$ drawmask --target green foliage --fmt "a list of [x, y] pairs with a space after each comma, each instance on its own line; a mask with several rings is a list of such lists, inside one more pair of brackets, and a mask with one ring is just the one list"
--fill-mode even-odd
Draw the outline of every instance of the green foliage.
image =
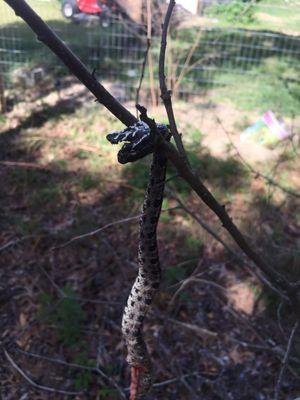
[[183, 291], [179, 294], [178, 301], [181, 303], [189, 303], [191, 301], [191, 297], [190, 296], [187, 292]]
[[178, 266], [174, 266], [166, 269], [165, 273], [165, 277], [164, 282], [166, 286], [169, 286], [179, 282], [180, 281], [184, 279], [187, 275], [187, 271], [185, 268]]
[[[87, 390], [91, 384], [93, 380], [93, 378], [92, 371], [88, 370], [79, 370], [75, 375], [75, 386], [77, 390]], [[91, 367], [95, 367], [95, 361], [93, 360], [89, 360], [86, 352], [80, 352], [73, 357], [72, 362], [79, 365]]]
[[[75, 291], [67, 284], [63, 289], [63, 291], [67, 297], [62, 299], [51, 313], [49, 319], [55, 325], [61, 341], [68, 346], [72, 346], [78, 343], [80, 339], [84, 320], [85, 318], [85, 314], [79, 302], [73, 299], [76, 295]], [[40, 299], [42, 308], [40, 312], [44, 314], [55, 301], [54, 296], [50, 293], [45, 292], [41, 294]]]
[[15, 227], [16, 231], [22, 235], [29, 235], [36, 232], [36, 231], [39, 227], [39, 223], [38, 218], [34, 218], [34, 217], [30, 219], [26, 218], [26, 216], [18, 215], [16, 215], [11, 218], [10, 219], [10, 223]]
[[149, 170], [147, 165], [147, 167], [143, 165], [138, 165], [138, 163], [130, 165], [129, 165], [127, 169], [126, 170], [126, 174], [128, 177], [128, 183], [140, 189], [144, 189], [147, 185], [149, 178]]
[[193, 142], [197, 143], [195, 144], [200, 144], [202, 137], [202, 131], [201, 133], [200, 129], [195, 128], [191, 130], [189, 136]]
[[97, 187], [98, 183], [98, 179], [90, 175], [85, 175], [81, 178], [80, 182], [80, 186], [81, 190], [85, 191], [93, 188]]
[[54, 296], [49, 292], [41, 292], [39, 296], [39, 300], [41, 304], [42, 307], [41, 314], [45, 314], [43, 313], [47, 311], [46, 310], [51, 304], [54, 300]]
[[6, 121], [6, 116], [4, 114], [0, 114], [0, 125], [5, 123]]
[[107, 400], [113, 400], [118, 398], [118, 396], [116, 390], [108, 387], [104, 387], [98, 391], [98, 395], [100, 396], [100, 399]]
[[[76, 301], [72, 299], [66, 298], [60, 304], [55, 313], [53, 317], [55, 322], [57, 325], [61, 339], [64, 343], [68, 345], [72, 345], [76, 343], [80, 339], [81, 333], [82, 328], [85, 316], [82, 308], [80, 304]], [[76, 294], [70, 286], [65, 286], [64, 293], [68, 296], [75, 296]]]
[[11, 170], [9, 173], [11, 179], [17, 183], [22, 185], [23, 184], [27, 186], [36, 185], [42, 185], [45, 180], [47, 179], [49, 183], [48, 175], [40, 171], [32, 169], [27, 169], [18, 168]]
[[[82, 339], [82, 329], [85, 318], [85, 314], [81, 306], [77, 301], [72, 298], [77, 294], [68, 284], [63, 289], [64, 294], [68, 297], [60, 301], [57, 300], [51, 292], [44, 292], [40, 294], [39, 298], [41, 305], [41, 314], [49, 313], [50, 309], [49, 321], [55, 326], [60, 339], [64, 345], [70, 348], [72, 352], [71, 362], [82, 366], [95, 367], [95, 360], [89, 358], [86, 350], [86, 343]], [[93, 381], [93, 375], [91, 370], [77, 369], [74, 373], [74, 384], [77, 390], [87, 390]], [[51, 309], [55, 303], [56, 301], [56, 306], [52, 311]]]
[[[132, 201], [133, 199], [140, 202], [144, 199], [144, 192], [147, 186], [149, 179], [149, 165], [151, 165], [147, 162], [140, 161], [140, 162], [129, 164], [124, 168], [123, 175], [129, 184], [139, 190], [133, 190], [130, 197], [128, 206], [132, 208]], [[150, 161], [150, 157], [149, 159], [148, 161]]]
[[36, 192], [31, 196], [32, 205], [36, 207], [42, 207], [51, 205], [55, 203], [58, 203], [61, 198], [61, 188], [57, 185], [53, 184], [53, 186], [45, 187], [38, 190], [37, 188]]
[[251, 2], [246, 2], [242, 0], [232, 0], [232, 1], [211, 6], [208, 11], [208, 15], [212, 17], [216, 17], [224, 20], [230, 23], [249, 24], [253, 23], [255, 20], [255, 5]]
[[79, 371], [81, 372], [76, 373], [75, 380], [75, 386], [76, 390], [87, 390], [89, 387], [93, 380], [93, 379], [91, 371], [85, 370]]
[[52, 166], [58, 169], [59, 170], [64, 171], [67, 167], [67, 161], [64, 159], [60, 159], [58, 160], [54, 160], [56, 161], [52, 162]]
[[185, 243], [184, 245], [188, 252], [189, 256], [199, 255], [200, 250], [202, 246], [202, 244], [200, 240], [191, 235], [185, 238]]
[[[165, 269], [164, 278], [163, 282], [165, 286], [170, 286], [175, 284], [183, 280], [190, 275], [195, 266], [195, 260], [190, 260], [186, 261], [188, 257], [190, 257], [191, 256], [190, 251], [187, 247], [185, 243], [186, 239], [183, 239], [183, 245], [182, 247], [184, 251], [183, 256], [183, 262], [177, 265], [168, 267]], [[197, 258], [199, 255], [199, 248], [197, 245]], [[193, 242], [194, 246], [195, 242]]]
[[88, 151], [84, 150], [79, 150], [75, 152], [73, 156], [74, 157], [80, 160], [84, 160], [89, 158], [90, 154]]
[[[166, 223], [167, 222], [171, 222], [172, 218], [172, 217], [169, 212], [162, 212], [160, 218], [161, 221]], [[162, 205], [162, 209], [166, 209], [170, 207], [169, 205], [169, 201], [166, 197], [165, 199], [164, 197]]]

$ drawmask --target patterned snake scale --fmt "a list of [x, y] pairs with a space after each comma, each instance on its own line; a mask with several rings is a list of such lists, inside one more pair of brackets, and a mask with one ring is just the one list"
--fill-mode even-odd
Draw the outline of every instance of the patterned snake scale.
[[[139, 386], [133, 399], [140, 398], [151, 388], [151, 361], [143, 337], [143, 321], [155, 294], [158, 290], [161, 278], [161, 271], [158, 252], [156, 231], [162, 204], [166, 173], [167, 159], [159, 151], [154, 151], [155, 141], [148, 125], [140, 121], [123, 131], [108, 134], [107, 138], [112, 144], [126, 141], [118, 154], [118, 159], [120, 163], [132, 162], [154, 152], [147, 189], [145, 195], [141, 217], [139, 223], [138, 264], [139, 268], [137, 277], [132, 288], [123, 314], [122, 325], [122, 331], [127, 347], [127, 360], [133, 371], [138, 371]], [[158, 124], [157, 127], [160, 133], [168, 141], [170, 137], [167, 126]]]

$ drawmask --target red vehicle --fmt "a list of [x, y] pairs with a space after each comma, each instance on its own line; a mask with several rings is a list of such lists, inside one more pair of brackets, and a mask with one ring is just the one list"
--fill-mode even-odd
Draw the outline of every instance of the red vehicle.
[[62, 13], [65, 18], [72, 19], [82, 16], [87, 15], [92, 15], [104, 17], [110, 9], [112, 12], [114, 7], [111, 1], [107, 0], [62, 0]]

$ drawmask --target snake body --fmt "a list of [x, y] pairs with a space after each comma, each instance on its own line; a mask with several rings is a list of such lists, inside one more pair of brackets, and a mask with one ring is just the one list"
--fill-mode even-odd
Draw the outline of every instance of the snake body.
[[[148, 125], [143, 122], [139, 122], [123, 131], [112, 133], [106, 137], [111, 143], [126, 142], [118, 153], [118, 162], [125, 163], [134, 161], [154, 151], [149, 180], [143, 204], [142, 213], [139, 223], [138, 266], [138, 274], [130, 292], [123, 315], [122, 324], [122, 331], [127, 347], [127, 361], [138, 376], [139, 382], [135, 398], [140, 398], [151, 386], [151, 362], [143, 336], [143, 321], [153, 299], [159, 288], [161, 277], [161, 271], [157, 243], [157, 226], [161, 210], [165, 181], [167, 158], [160, 152], [155, 150], [155, 138]], [[169, 133], [167, 127], [163, 125], [156, 126], [165, 139], [169, 140]]]

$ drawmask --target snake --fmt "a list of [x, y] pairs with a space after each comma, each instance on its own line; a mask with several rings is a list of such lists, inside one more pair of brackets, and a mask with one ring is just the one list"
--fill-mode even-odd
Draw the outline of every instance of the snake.
[[170, 140], [170, 134], [166, 125], [157, 124], [155, 133], [144, 121], [139, 121], [125, 129], [108, 134], [106, 139], [112, 144], [124, 143], [118, 153], [118, 162], [124, 164], [138, 160], [152, 153], [153, 155], [148, 183], [144, 198], [141, 215], [139, 223], [138, 258], [138, 273], [130, 292], [123, 314], [122, 323], [122, 333], [127, 349], [127, 361], [131, 368], [131, 400], [140, 399], [150, 390], [152, 383], [152, 371], [150, 358], [143, 335], [143, 322], [155, 295], [159, 289], [161, 278], [161, 271], [157, 241], [157, 227], [162, 205], [167, 165], [167, 158], [156, 148], [156, 135], [160, 134], [165, 140]]

